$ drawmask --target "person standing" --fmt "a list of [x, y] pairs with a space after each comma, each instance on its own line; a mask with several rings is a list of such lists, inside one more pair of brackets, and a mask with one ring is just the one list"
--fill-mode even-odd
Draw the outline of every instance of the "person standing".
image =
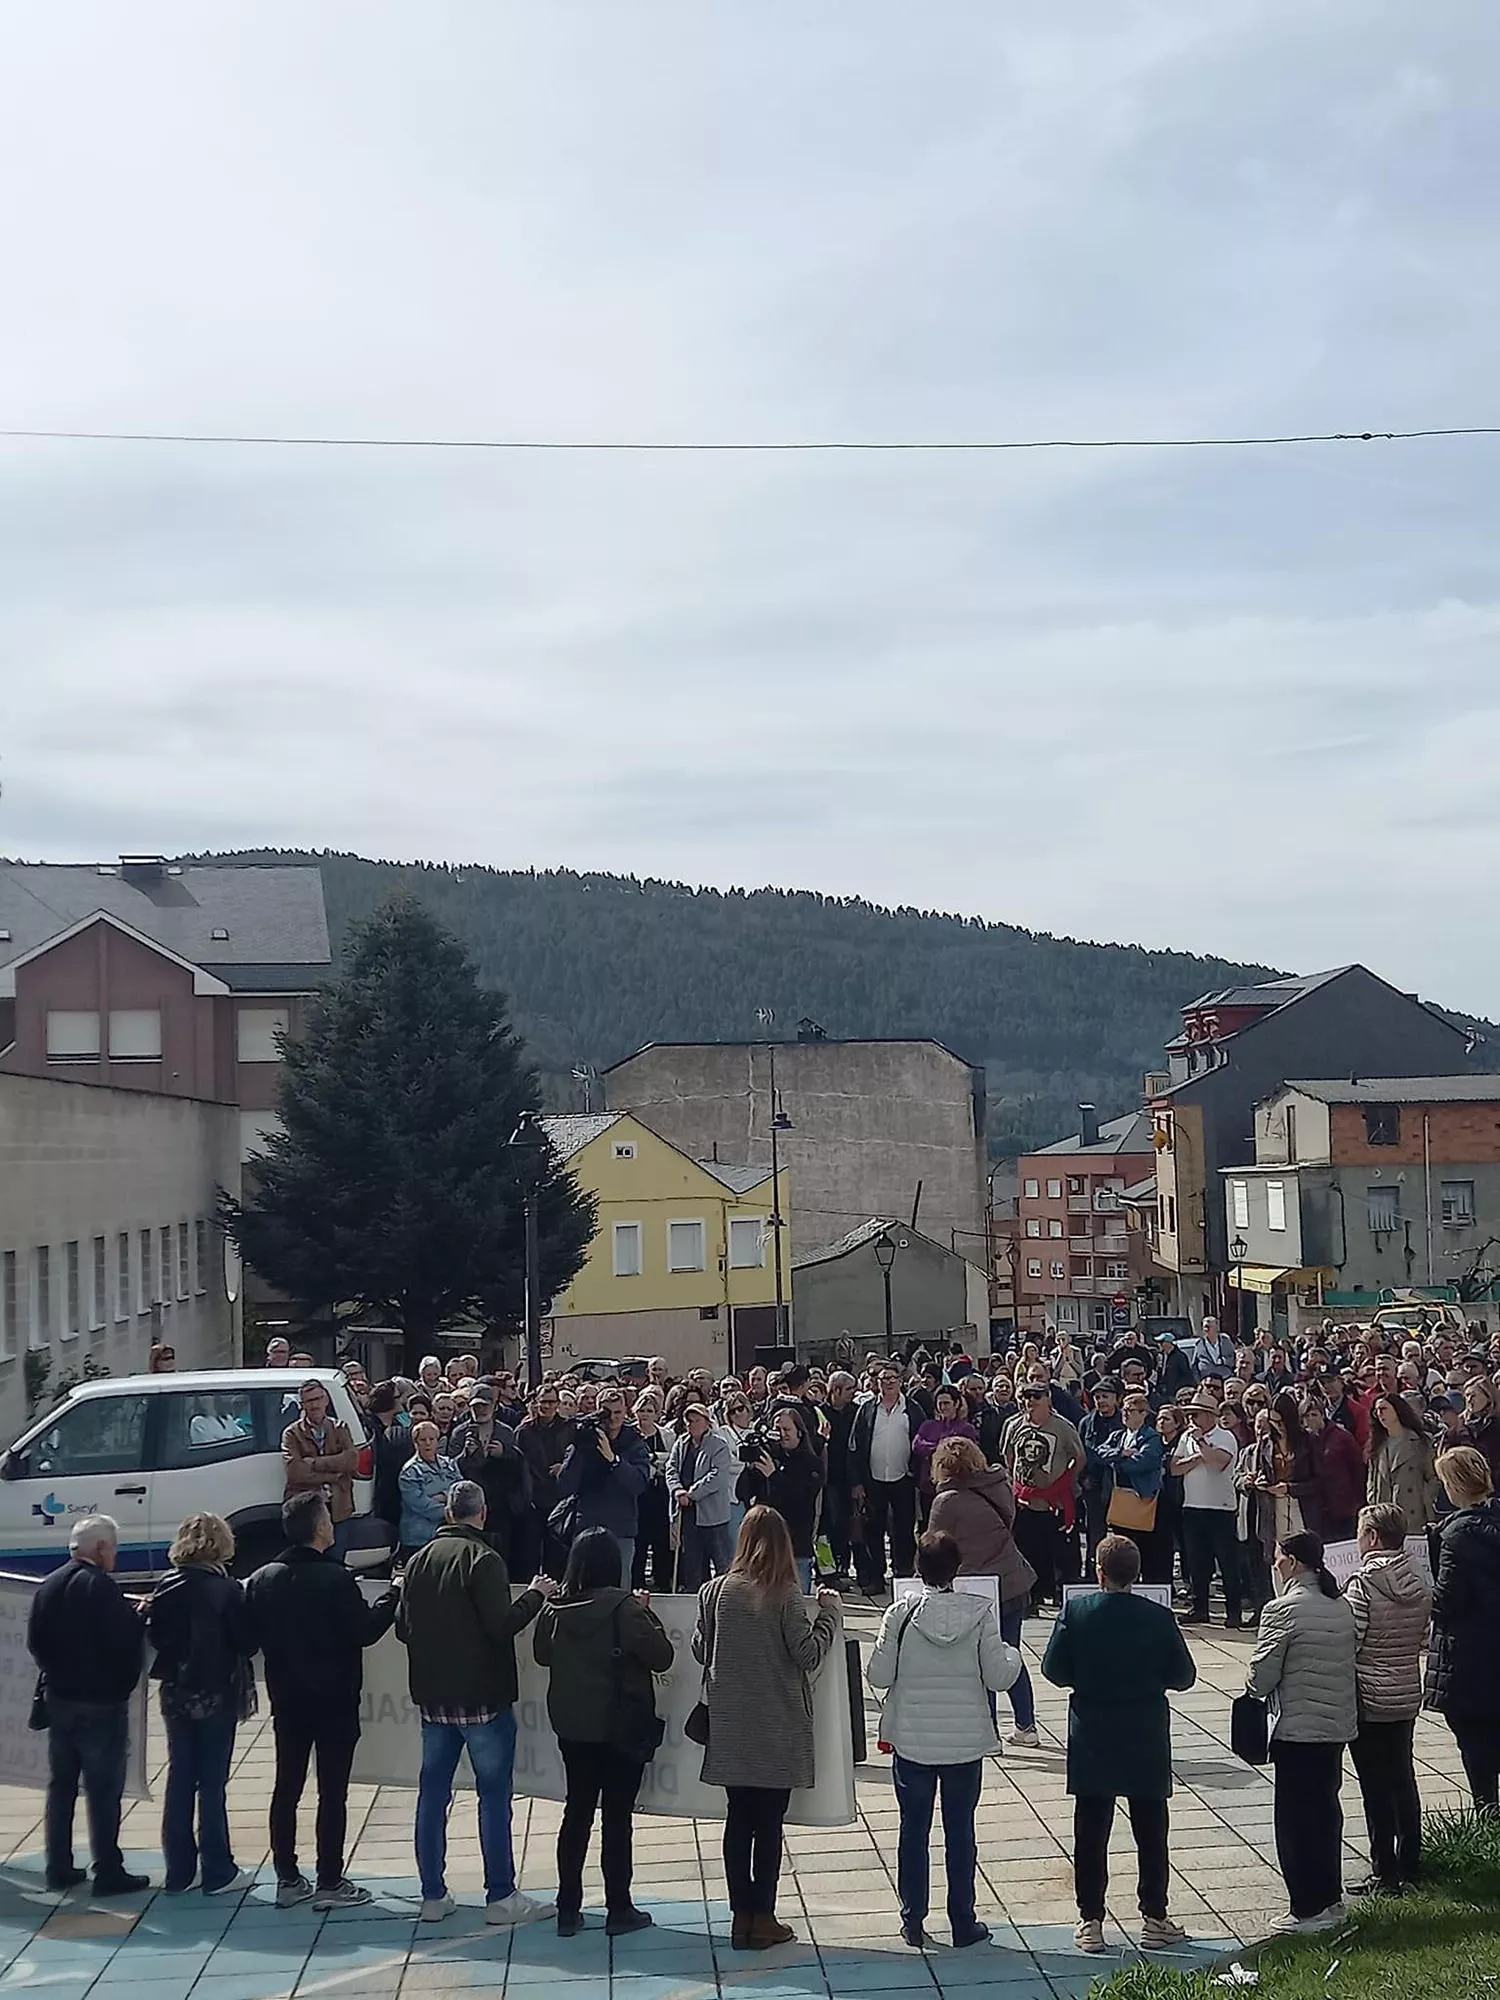
[[1377, 1393], [1370, 1402], [1371, 1424], [1367, 1448], [1369, 1504], [1395, 1506], [1403, 1513], [1410, 1534], [1422, 1534], [1434, 1519], [1438, 1488], [1433, 1449], [1423, 1424], [1404, 1397], [1395, 1391]]
[[1042, 1672], [1054, 1685], [1070, 1688], [1066, 1787], [1074, 1799], [1074, 1869], [1079, 1918], [1074, 1941], [1087, 1954], [1102, 1953], [1108, 1876], [1108, 1844], [1118, 1798], [1126, 1798], [1138, 1860], [1138, 1896], [1144, 1949], [1162, 1949], [1185, 1942], [1186, 1932], [1168, 1914], [1169, 1857], [1169, 1801], [1173, 1789], [1168, 1691], [1185, 1691], [1195, 1685], [1196, 1667], [1170, 1610], [1132, 1594], [1142, 1568], [1139, 1550], [1127, 1536], [1108, 1534], [1095, 1553], [1100, 1593], [1072, 1598], [1058, 1618], [1043, 1659]]
[[924, 1415], [902, 1391], [900, 1370], [887, 1362], [877, 1370], [877, 1394], [859, 1406], [851, 1427], [848, 1455], [851, 1501], [864, 1511], [864, 1536], [856, 1555], [856, 1570], [861, 1587], [869, 1595], [879, 1594], [885, 1587], [887, 1537], [890, 1545], [890, 1568], [895, 1576], [910, 1576], [914, 1563], [917, 1496], [912, 1466], [912, 1444]]
[[1192, 1624], [1209, 1623], [1210, 1595], [1215, 1565], [1223, 1578], [1228, 1629], [1239, 1629], [1243, 1625], [1240, 1568], [1236, 1531], [1239, 1501], [1234, 1476], [1237, 1448], [1233, 1435], [1219, 1424], [1217, 1407], [1211, 1399], [1200, 1396], [1184, 1407], [1193, 1427], [1181, 1438], [1173, 1457], [1173, 1469], [1183, 1481], [1182, 1531], [1184, 1560], [1193, 1602], [1182, 1622]]
[[1500, 1401], [1493, 1379], [1484, 1375], [1476, 1375], [1465, 1386], [1463, 1392], [1464, 1418], [1464, 1434], [1460, 1441], [1480, 1451], [1490, 1469], [1492, 1485], [1500, 1471]]
[[[1152, 1418], [1147, 1391], [1139, 1387], [1125, 1390], [1120, 1408], [1120, 1427], [1098, 1442], [1094, 1449], [1111, 1482], [1104, 1512], [1109, 1532], [1126, 1535], [1141, 1552], [1141, 1579], [1151, 1584], [1172, 1582], [1172, 1538], [1161, 1519], [1165, 1446]], [[1111, 1514], [1131, 1517], [1111, 1523]]]
[[1107, 1516], [1114, 1485], [1114, 1455], [1109, 1449], [1123, 1433], [1124, 1424], [1120, 1409], [1120, 1384], [1113, 1376], [1103, 1377], [1093, 1386], [1092, 1407], [1077, 1428], [1087, 1457], [1078, 1482], [1083, 1503], [1087, 1564], [1092, 1567], [1096, 1549], [1108, 1530]]
[[253, 1876], [241, 1873], [233, 1857], [227, 1811], [227, 1785], [238, 1723], [254, 1713], [256, 1694], [250, 1659], [256, 1647], [243, 1586], [227, 1572], [236, 1547], [232, 1529], [216, 1514], [194, 1514], [182, 1521], [169, 1551], [170, 1573], [157, 1584], [147, 1612], [147, 1630], [156, 1652], [151, 1676], [158, 1680], [169, 1755], [161, 1828], [166, 1893], [185, 1893], [201, 1870], [202, 1893], [209, 1896], [250, 1885]]
[[917, 1478], [919, 1507], [924, 1521], [933, 1497], [932, 1457], [939, 1445], [950, 1437], [966, 1438], [978, 1444], [978, 1435], [967, 1414], [967, 1401], [958, 1389], [945, 1385], [937, 1388], [934, 1397], [934, 1415], [920, 1424], [912, 1442], [913, 1465]]
[[422, 1718], [422, 1762], [414, 1840], [422, 1895], [421, 1921], [439, 1921], [456, 1907], [446, 1885], [447, 1821], [458, 1762], [467, 1748], [477, 1787], [487, 1924], [513, 1927], [549, 1915], [552, 1907], [527, 1896], [516, 1884], [511, 1822], [518, 1683], [514, 1637], [533, 1621], [558, 1586], [541, 1574], [513, 1602], [505, 1562], [485, 1533], [485, 1491], [474, 1481], [460, 1481], [450, 1492], [447, 1522], [405, 1568], [396, 1627], [407, 1649], [409, 1693]]
[[1439, 1560], [1433, 1596], [1431, 1645], [1427, 1656], [1424, 1706], [1442, 1714], [1457, 1741], [1476, 1811], [1493, 1815], [1500, 1809], [1500, 1661], [1500, 1505], [1494, 1498], [1488, 1464], [1477, 1447], [1461, 1446], [1445, 1452], [1437, 1462], [1438, 1477], [1455, 1510], [1444, 1522], [1439, 1536]]
[[530, 1476], [525, 1458], [519, 1449], [515, 1429], [498, 1417], [496, 1393], [484, 1384], [476, 1384], [470, 1395], [468, 1418], [454, 1424], [448, 1454], [456, 1468], [456, 1476], [479, 1484], [485, 1494], [487, 1531], [509, 1569], [517, 1566], [516, 1559], [528, 1553], [531, 1506]]
[[1278, 1863], [1289, 1894], [1290, 1911], [1271, 1927], [1278, 1932], [1310, 1933], [1331, 1928], [1343, 1920], [1341, 1784], [1343, 1749], [1357, 1735], [1356, 1620], [1324, 1565], [1321, 1538], [1304, 1531], [1284, 1538], [1278, 1545], [1275, 1574], [1280, 1594], [1264, 1606], [1245, 1691], [1271, 1704], [1275, 1712], [1270, 1748], [1275, 1777], [1274, 1824]]
[[734, 1491], [747, 1510], [762, 1503], [778, 1511], [790, 1534], [799, 1582], [804, 1594], [810, 1594], [813, 1586], [815, 1521], [822, 1476], [820, 1460], [793, 1412], [783, 1405], [770, 1420], [770, 1439], [757, 1457], [743, 1465]]
[[617, 1543], [605, 1530], [585, 1530], [573, 1544], [559, 1594], [543, 1606], [532, 1642], [537, 1663], [549, 1670], [548, 1711], [566, 1773], [566, 1799], [557, 1841], [557, 1931], [567, 1937], [582, 1929], [583, 1870], [596, 1809], [601, 1818], [601, 1860], [606, 1896], [606, 1932], [613, 1937], [651, 1926], [652, 1918], [632, 1903], [632, 1814], [654, 1742], [655, 1703], [652, 1676], [671, 1669], [674, 1645], [644, 1598], [625, 1589]]
[[1358, 1515], [1365, 1493], [1365, 1466], [1360, 1448], [1349, 1426], [1332, 1420], [1320, 1398], [1309, 1397], [1302, 1410], [1303, 1426], [1312, 1447], [1312, 1467], [1317, 1486], [1317, 1502], [1320, 1528], [1326, 1547], [1355, 1539]]
[[373, 1457], [374, 1486], [372, 1511], [389, 1526], [399, 1542], [400, 1515], [401, 1509], [399, 1477], [402, 1468], [413, 1453], [411, 1430], [401, 1410], [399, 1391], [393, 1381], [385, 1380], [376, 1384], [371, 1392], [369, 1416]]
[[149, 1877], [128, 1872], [118, 1840], [129, 1747], [129, 1703], [144, 1666], [144, 1623], [113, 1577], [118, 1551], [118, 1525], [100, 1514], [81, 1519], [70, 1529], [69, 1560], [38, 1587], [29, 1612], [27, 1644], [45, 1682], [49, 1769], [45, 1809], [45, 1881], [50, 1890], [67, 1890], [88, 1879], [73, 1861], [73, 1825], [80, 1780], [87, 1800], [95, 1896], [111, 1897], [149, 1888]]
[[[666, 1464], [675, 1437], [662, 1423], [664, 1399], [650, 1387], [635, 1395], [630, 1414], [648, 1460], [650, 1476], [638, 1504], [637, 1531], [633, 1572], [624, 1581], [636, 1590], [646, 1589], [648, 1577], [653, 1588], [663, 1593], [672, 1590], [676, 1564], [673, 1542], [672, 1506], [666, 1483]], [[628, 1401], [632, 1390], [624, 1389]]]
[[1370, 1843], [1371, 1875], [1352, 1891], [1359, 1896], [1377, 1891], [1398, 1894], [1419, 1880], [1421, 1871], [1421, 1805], [1414, 1765], [1413, 1734], [1422, 1696], [1421, 1659], [1431, 1613], [1432, 1591], [1413, 1566], [1405, 1547], [1407, 1525], [1398, 1508], [1380, 1504], [1363, 1510], [1358, 1525], [1359, 1568], [1346, 1585], [1345, 1598], [1355, 1617], [1358, 1730], [1350, 1748], [1363, 1799]]
[[512, 1542], [519, 1573], [544, 1566], [548, 1519], [561, 1497], [556, 1480], [574, 1437], [574, 1421], [562, 1413], [560, 1393], [555, 1383], [545, 1380], [532, 1399], [531, 1413], [516, 1431], [516, 1444], [526, 1462], [530, 1482], [531, 1514], [523, 1544], [519, 1538]]
[[725, 1575], [734, 1555], [730, 1523], [736, 1470], [728, 1438], [713, 1428], [708, 1411], [701, 1404], [689, 1404], [683, 1413], [683, 1429], [666, 1457], [665, 1479], [669, 1503], [680, 1524], [679, 1585], [684, 1591], [697, 1591], [709, 1575]]
[[346, 1426], [333, 1416], [330, 1396], [321, 1381], [304, 1381], [299, 1391], [300, 1416], [284, 1430], [281, 1445], [284, 1474], [284, 1500], [306, 1491], [324, 1495], [334, 1530], [333, 1552], [342, 1561], [347, 1539], [347, 1523], [354, 1513], [353, 1484], [360, 1454]]
[[1225, 1378], [1235, 1373], [1236, 1347], [1231, 1337], [1221, 1332], [1218, 1320], [1212, 1316], [1204, 1316], [1202, 1330], [1189, 1351], [1189, 1358], [1195, 1380], [1200, 1381], [1210, 1375]]
[[970, 1440], [955, 1437], [941, 1444], [933, 1456], [934, 1498], [929, 1517], [929, 1532], [951, 1536], [960, 1552], [959, 1575], [994, 1576], [997, 1585], [1000, 1636], [1006, 1645], [1016, 1649], [1021, 1668], [1007, 1689], [1015, 1726], [1006, 1740], [1015, 1748], [1039, 1748], [1032, 1682], [1020, 1650], [1022, 1627], [1036, 1576], [1015, 1542], [1016, 1499], [1004, 1467], [986, 1467], [980, 1448]]
[[702, 1772], [704, 1782], [725, 1787], [727, 1800], [723, 1852], [732, 1918], [732, 1949], [759, 1950], [789, 1941], [794, 1932], [775, 1917], [783, 1847], [783, 1826], [792, 1790], [811, 1788], [815, 1778], [811, 1678], [838, 1637], [838, 1594], [820, 1590], [812, 1616], [801, 1593], [786, 1525], [774, 1508], [755, 1506], [747, 1512], [730, 1572], [702, 1587], [692, 1653], [703, 1666], [709, 1732]]
[[1076, 1479], [1087, 1461], [1083, 1445], [1074, 1424], [1053, 1411], [1051, 1386], [1044, 1380], [1028, 1382], [1021, 1391], [1022, 1412], [1008, 1425], [1002, 1440], [1002, 1455], [1014, 1487], [1018, 1506], [1015, 1532], [1018, 1546], [1037, 1575], [1034, 1597], [1060, 1603], [1062, 1583], [1076, 1577]]
[[[929, 1846], [935, 1801], [941, 1799], [947, 1885], [947, 1916], [956, 1949], [987, 1942], [991, 1930], [975, 1917], [976, 1819], [986, 1757], [997, 1749], [992, 1699], [1015, 1684], [1023, 1665], [1019, 1651], [1003, 1642], [988, 1602], [953, 1590], [962, 1556], [952, 1535], [929, 1530], [918, 1543], [917, 1566], [923, 1589], [918, 1599], [904, 1598], [887, 1609], [866, 1672], [871, 1687], [885, 1694], [879, 1735], [893, 1750], [893, 1779], [900, 1812], [897, 1879], [903, 1940], [920, 1949], [930, 1944], [924, 1929], [929, 1906]], [[971, 1440], [945, 1440], [939, 1449], [951, 1451], [956, 1443], [978, 1450]]]
[[[369, 1891], [350, 1882], [344, 1874], [348, 1784], [359, 1732], [364, 1652], [389, 1630], [397, 1609], [394, 1590], [368, 1605], [357, 1581], [334, 1554], [335, 1530], [322, 1491], [302, 1490], [282, 1504], [282, 1526], [287, 1545], [278, 1557], [255, 1572], [245, 1585], [251, 1633], [263, 1656], [275, 1743], [275, 1779], [270, 1805], [270, 1842], [277, 1878], [276, 1904], [283, 1909], [311, 1900], [317, 1910], [361, 1906], [372, 1901]], [[316, 1885], [302, 1874], [297, 1859], [297, 1814], [312, 1755], [317, 1761]]]
[[846, 1370], [837, 1370], [829, 1376], [822, 1411], [827, 1440], [827, 1469], [823, 1497], [823, 1527], [833, 1560], [834, 1584], [846, 1586], [850, 1580], [852, 1556], [849, 1445], [857, 1410], [855, 1377]]
[[651, 1463], [635, 1426], [628, 1422], [623, 1393], [613, 1384], [599, 1396], [596, 1422], [575, 1425], [575, 1437], [558, 1473], [558, 1491], [576, 1501], [575, 1533], [587, 1527], [602, 1526], [610, 1531], [620, 1546], [625, 1575], [633, 1574], [640, 1499], [650, 1479]]

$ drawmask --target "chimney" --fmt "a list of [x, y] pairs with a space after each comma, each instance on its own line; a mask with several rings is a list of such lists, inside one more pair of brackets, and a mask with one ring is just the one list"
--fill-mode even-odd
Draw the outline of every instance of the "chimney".
[[1099, 1142], [1100, 1132], [1099, 1120], [1095, 1106], [1091, 1104], [1080, 1104], [1078, 1108], [1080, 1119], [1079, 1133], [1081, 1146], [1087, 1148], [1095, 1145]]
[[140, 883], [163, 880], [168, 872], [167, 857], [159, 855], [121, 855], [119, 862], [119, 871], [122, 878], [128, 882]]

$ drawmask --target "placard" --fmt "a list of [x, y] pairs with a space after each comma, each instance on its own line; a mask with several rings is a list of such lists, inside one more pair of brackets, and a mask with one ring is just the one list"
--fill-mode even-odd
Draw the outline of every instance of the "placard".
[[[955, 1591], [985, 1598], [991, 1605], [998, 1630], [1000, 1621], [999, 1578], [991, 1575], [956, 1576], [953, 1586]], [[925, 1587], [919, 1578], [904, 1578], [893, 1579], [893, 1603], [921, 1595]]]
[[[42, 1579], [0, 1572], [0, 1783], [43, 1789], [48, 1782], [48, 1734], [28, 1727], [38, 1670], [27, 1648], [27, 1631], [32, 1600]], [[148, 1677], [145, 1670], [129, 1702], [129, 1744], [124, 1795], [130, 1798], [149, 1798], [146, 1759]]]
[[[1163, 1606], [1170, 1612], [1173, 1608], [1172, 1585], [1138, 1582], [1130, 1587], [1129, 1594]], [[1062, 1586], [1063, 1608], [1075, 1598], [1102, 1593], [1097, 1584], [1072, 1583]]]
[[[1357, 1541], [1347, 1541], [1327, 1546], [1324, 1551], [1324, 1564], [1342, 1591], [1360, 1566], [1361, 1558]], [[1413, 1566], [1430, 1590], [1433, 1583], [1429, 1543], [1424, 1534], [1406, 1537], [1405, 1550]]]

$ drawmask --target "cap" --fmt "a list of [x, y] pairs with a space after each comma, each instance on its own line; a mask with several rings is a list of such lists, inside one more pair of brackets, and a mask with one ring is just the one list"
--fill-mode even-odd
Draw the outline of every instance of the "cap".
[[484, 1385], [476, 1385], [470, 1392], [468, 1400], [470, 1409], [481, 1406], [493, 1407], [496, 1399], [493, 1390]]

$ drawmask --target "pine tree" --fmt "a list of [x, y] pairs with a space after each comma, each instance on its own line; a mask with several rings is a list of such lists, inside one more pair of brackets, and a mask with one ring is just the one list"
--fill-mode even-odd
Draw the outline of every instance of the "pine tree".
[[[504, 996], [482, 989], [464, 949], [412, 898], [384, 904], [348, 935], [341, 978], [314, 1005], [305, 1036], [287, 1043], [279, 1108], [284, 1130], [268, 1138], [248, 1202], [224, 1204], [225, 1221], [248, 1263], [271, 1285], [316, 1313], [375, 1312], [403, 1329], [410, 1373], [444, 1320], [470, 1312], [501, 1325], [520, 1322], [524, 1298], [523, 1161], [508, 1143], [523, 1115], [541, 1107], [537, 1078], [509, 1021]], [[537, 1189], [543, 1298], [559, 1292], [581, 1267], [595, 1226], [594, 1204], [549, 1150]]]

